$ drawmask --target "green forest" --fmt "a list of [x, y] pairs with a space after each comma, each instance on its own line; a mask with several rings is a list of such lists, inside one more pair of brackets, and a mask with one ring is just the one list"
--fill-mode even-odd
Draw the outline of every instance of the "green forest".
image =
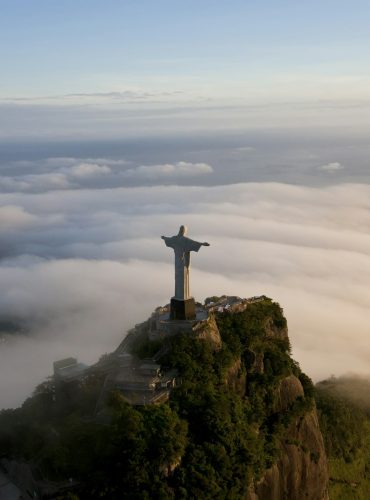
[[331, 500], [368, 500], [370, 493], [370, 381], [364, 378], [352, 376], [346, 376], [337, 378], [333, 377], [317, 384], [315, 388], [315, 399], [319, 411], [320, 425], [324, 438], [329, 464], [329, 492]]

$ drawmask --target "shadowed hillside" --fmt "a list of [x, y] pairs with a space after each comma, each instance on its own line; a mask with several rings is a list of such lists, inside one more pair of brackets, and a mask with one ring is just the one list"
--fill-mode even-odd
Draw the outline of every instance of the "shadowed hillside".
[[354, 376], [344, 376], [337, 378], [333, 377], [316, 384], [316, 399], [319, 412], [320, 426], [323, 434], [329, 461], [330, 483], [329, 491], [331, 500], [353, 499], [360, 500], [367, 500], [370, 494], [370, 379]]

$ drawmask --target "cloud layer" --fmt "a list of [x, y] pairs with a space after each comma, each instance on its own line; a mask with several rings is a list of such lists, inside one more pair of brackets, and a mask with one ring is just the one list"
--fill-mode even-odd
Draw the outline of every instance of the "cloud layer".
[[126, 160], [98, 159], [62, 157], [52, 157], [44, 160], [30, 161], [14, 161], [9, 164], [19, 174], [5, 175], [0, 175], [0, 192], [23, 192], [40, 193], [55, 190], [77, 189], [94, 187], [101, 188], [115, 186], [122, 186], [141, 183], [173, 183], [182, 179], [191, 179], [213, 173], [213, 169], [208, 163], [196, 163], [181, 161], [170, 164], [141, 165], [133, 167]]
[[[370, 186], [347, 184], [329, 187], [313, 188], [275, 183], [249, 183], [227, 186], [205, 187], [164, 186], [96, 189], [91, 188], [51, 191], [43, 193], [5, 193], [0, 196], [0, 318], [17, 321], [28, 330], [22, 335], [4, 336], [0, 349], [0, 381], [1, 407], [19, 404], [39, 381], [51, 373], [53, 360], [73, 354], [85, 362], [92, 362], [105, 352], [112, 350], [132, 325], [148, 316], [155, 306], [168, 302], [173, 292], [173, 257], [160, 239], [160, 234], [171, 235], [176, 233], [180, 224], [188, 224], [191, 237], [212, 243], [194, 256], [191, 283], [193, 295], [200, 300], [210, 295], [228, 293], [247, 297], [264, 293], [280, 302], [288, 319], [294, 355], [307, 373], [316, 379], [350, 371], [368, 373], [370, 358], [369, 330], [370, 280]], [[111, 170], [115, 165], [104, 163]]]
[[345, 168], [338, 162], [333, 162], [319, 166], [318, 169], [329, 173], [334, 173]]
[[129, 169], [124, 172], [125, 177], [149, 180], [170, 179], [170, 180], [183, 177], [190, 177], [214, 173], [213, 172], [213, 168], [209, 165], [205, 163], [191, 163], [182, 161], [174, 164], [169, 164], [146, 166], [141, 166]]

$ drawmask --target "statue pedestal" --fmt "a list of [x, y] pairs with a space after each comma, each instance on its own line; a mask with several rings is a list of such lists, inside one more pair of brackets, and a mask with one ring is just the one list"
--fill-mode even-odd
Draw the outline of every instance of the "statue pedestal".
[[196, 320], [196, 315], [195, 302], [194, 298], [190, 298], [185, 300], [180, 300], [173, 297], [171, 298], [170, 315], [170, 320]]

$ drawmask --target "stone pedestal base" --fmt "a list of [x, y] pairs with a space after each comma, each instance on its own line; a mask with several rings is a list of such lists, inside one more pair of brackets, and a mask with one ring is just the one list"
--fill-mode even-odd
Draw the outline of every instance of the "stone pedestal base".
[[185, 300], [179, 300], [175, 298], [171, 298], [170, 320], [196, 320], [196, 315], [195, 302], [194, 298], [190, 298]]

